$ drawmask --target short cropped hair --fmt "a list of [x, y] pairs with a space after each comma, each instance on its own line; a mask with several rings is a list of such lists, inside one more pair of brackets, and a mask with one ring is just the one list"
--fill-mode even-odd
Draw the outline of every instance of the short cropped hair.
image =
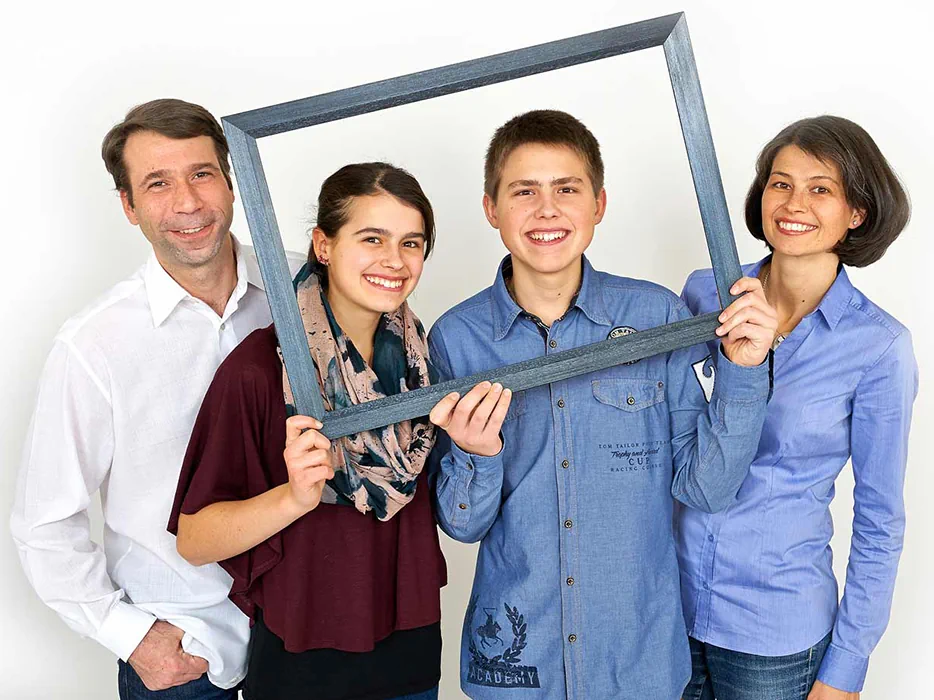
[[540, 144], [569, 147], [584, 160], [595, 194], [599, 194], [604, 185], [604, 166], [598, 141], [586, 126], [570, 114], [555, 110], [533, 110], [514, 117], [497, 129], [488, 147], [485, 160], [484, 181], [484, 192], [495, 200], [506, 160], [513, 151], [526, 144]]
[[103, 140], [101, 151], [106, 168], [113, 178], [116, 189], [126, 193], [130, 206], [134, 206], [132, 188], [129, 181], [124, 156], [126, 142], [131, 135], [140, 131], [151, 131], [172, 139], [185, 139], [208, 135], [213, 141], [219, 166], [228, 185], [232, 189], [228, 157], [229, 149], [222, 129], [215, 118], [204, 107], [177, 99], [158, 99], [136, 106], [130, 110], [123, 121], [112, 127]]
[[770, 177], [774, 159], [783, 147], [793, 145], [823, 162], [835, 164], [840, 171], [846, 201], [852, 207], [866, 212], [859, 226], [850, 231], [832, 250], [843, 264], [855, 267], [864, 267], [880, 259], [908, 223], [910, 216], [910, 202], [904, 187], [874, 141], [864, 129], [852, 121], [837, 116], [823, 115], [797, 121], [786, 127], [763, 148], [757, 160], [755, 177], [747, 193], [745, 204], [745, 218], [748, 229], [755, 238], [767, 242], [762, 227], [762, 195]]

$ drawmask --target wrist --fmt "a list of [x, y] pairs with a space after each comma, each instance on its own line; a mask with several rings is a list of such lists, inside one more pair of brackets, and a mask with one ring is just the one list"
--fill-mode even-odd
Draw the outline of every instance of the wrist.
[[297, 499], [289, 483], [286, 483], [274, 488], [278, 491], [277, 506], [277, 510], [288, 525], [312, 510], [313, 508], [306, 505]]

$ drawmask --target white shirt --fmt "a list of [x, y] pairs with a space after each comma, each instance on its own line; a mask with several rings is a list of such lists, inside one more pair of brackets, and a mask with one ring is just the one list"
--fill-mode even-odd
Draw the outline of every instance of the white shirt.
[[[236, 685], [245, 675], [250, 622], [227, 597], [233, 580], [216, 564], [194, 567], [177, 554], [175, 537], [166, 531], [183, 457], [202, 399], [220, 363], [249, 333], [272, 322], [253, 250], [235, 243], [238, 281], [221, 318], [204, 302], [191, 296], [167, 274], [153, 255], [142, 268], [64, 324], [56, 337], [41, 377], [36, 408], [28, 431], [10, 524], [25, 572], [41, 599], [58, 613], [72, 629], [97, 641], [126, 661], [157, 618], [184, 629], [183, 649], [209, 661], [209, 680], [223, 689]], [[91, 540], [87, 510], [94, 492], [100, 490], [104, 519], [103, 550]]]

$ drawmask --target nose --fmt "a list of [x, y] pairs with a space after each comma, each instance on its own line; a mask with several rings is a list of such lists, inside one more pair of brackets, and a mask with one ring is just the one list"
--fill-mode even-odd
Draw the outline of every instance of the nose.
[[536, 212], [536, 218], [549, 219], [560, 216], [560, 211], [552, 193], [546, 190], [541, 195], [538, 199], [538, 206]]
[[393, 245], [387, 245], [385, 248], [385, 255], [382, 262], [383, 266], [389, 269], [398, 271], [402, 269], [404, 265], [399, 246]]
[[201, 200], [192, 184], [186, 180], [182, 180], [175, 188], [173, 204], [173, 212], [181, 214], [187, 214], [192, 213], [200, 209], [201, 205]]
[[790, 192], [785, 204], [785, 208], [790, 212], [803, 212], [808, 210], [807, 194], [806, 190], [796, 188]]

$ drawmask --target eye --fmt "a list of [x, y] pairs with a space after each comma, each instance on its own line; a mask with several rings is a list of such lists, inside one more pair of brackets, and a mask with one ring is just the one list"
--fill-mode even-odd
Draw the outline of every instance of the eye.
[[818, 186], [813, 189], [814, 193], [821, 194], [829, 194], [830, 192], [831, 191], [827, 188], [822, 186]]
[[412, 249], [422, 249], [422, 241], [415, 239], [407, 241], [403, 243], [403, 245]]
[[199, 179], [203, 179], [212, 175], [212, 173], [208, 171], [200, 171], [196, 173], [195, 172], [194, 178]]
[[370, 236], [364, 239], [363, 239], [365, 243], [377, 244], [381, 244], [381, 239], [377, 236]]
[[572, 186], [564, 186], [559, 189], [559, 192], [562, 193], [568, 194], [572, 194], [577, 192], [576, 188]]
[[529, 189], [524, 189], [522, 190], [518, 190], [514, 192], [514, 196], [520, 196], [531, 195], [535, 193], [531, 190]]
[[150, 184], [147, 189], [151, 189], [160, 188], [168, 184], [164, 181], [159, 180], [161, 181], [155, 181], [151, 183]]
[[787, 183], [781, 181], [777, 181], [772, 184], [772, 188], [777, 189], [783, 190], [790, 189], [790, 185]]

